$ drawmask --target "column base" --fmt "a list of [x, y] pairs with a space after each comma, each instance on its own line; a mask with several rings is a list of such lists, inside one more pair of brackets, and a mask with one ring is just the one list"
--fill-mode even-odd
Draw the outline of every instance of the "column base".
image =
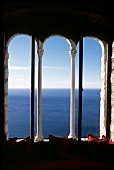
[[68, 138], [71, 138], [76, 139], [76, 136], [72, 134], [69, 134]]
[[41, 135], [36, 135], [34, 141], [34, 142], [38, 142], [43, 140], [43, 136]]

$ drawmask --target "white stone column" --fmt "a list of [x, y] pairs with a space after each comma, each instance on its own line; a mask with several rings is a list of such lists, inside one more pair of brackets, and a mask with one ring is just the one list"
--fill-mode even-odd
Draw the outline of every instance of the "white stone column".
[[106, 136], [106, 114], [107, 116], [106, 111], [106, 105], [107, 91], [106, 92], [107, 86], [107, 62], [108, 48], [107, 44], [104, 42], [101, 43], [102, 50], [101, 65], [101, 85], [100, 100], [100, 137], [101, 139], [103, 134], [104, 135]]
[[9, 135], [8, 134], [8, 60], [9, 56], [8, 52], [8, 48], [6, 48], [4, 52], [4, 126], [5, 140], [8, 140]]
[[73, 49], [70, 51], [71, 61], [71, 85], [70, 100], [70, 133], [68, 137], [68, 138], [72, 138], [75, 139], [76, 138], [75, 133], [75, 61], [76, 51], [77, 50]]
[[111, 119], [110, 132], [110, 138], [113, 142], [114, 140], [114, 43], [113, 41], [112, 48], [112, 67], [111, 80], [111, 90], [112, 88], [111, 95]]
[[44, 51], [42, 48], [37, 50], [38, 56], [38, 83], [37, 98], [37, 133], [35, 138], [35, 142], [41, 141], [43, 140], [42, 131], [42, 56]]

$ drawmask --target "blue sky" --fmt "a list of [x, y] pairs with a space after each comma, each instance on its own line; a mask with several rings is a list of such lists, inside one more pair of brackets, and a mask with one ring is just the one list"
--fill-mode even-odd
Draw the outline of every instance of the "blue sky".
[[[49, 38], [45, 41], [43, 46], [44, 52], [42, 60], [42, 87], [45, 88], [70, 88], [70, 57], [69, 53], [70, 47], [67, 41], [61, 37], [59, 36], [54, 36]], [[18, 35], [11, 40], [8, 47], [9, 55], [8, 66], [9, 70], [8, 85], [9, 88], [30, 88], [31, 84], [31, 69], [30, 71], [31, 63], [31, 38], [30, 36], [22, 35]], [[100, 44], [93, 38], [84, 38], [83, 67], [83, 88], [100, 88], [101, 80], [101, 59], [102, 53]], [[77, 44], [77, 52], [75, 60], [75, 85], [77, 89], [78, 87], [79, 73], [79, 44]], [[37, 49], [37, 45], [35, 45], [35, 88], [37, 88], [38, 74], [38, 64]]]

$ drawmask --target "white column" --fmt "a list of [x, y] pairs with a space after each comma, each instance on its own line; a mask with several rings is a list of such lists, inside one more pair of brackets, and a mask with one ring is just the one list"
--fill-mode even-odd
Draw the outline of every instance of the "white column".
[[106, 136], [106, 116], [107, 114], [106, 109], [107, 111], [106, 106], [107, 90], [106, 91], [107, 87], [107, 61], [108, 51], [108, 47], [106, 43], [104, 41], [101, 45], [102, 49], [101, 64], [101, 85], [100, 100], [100, 137], [101, 139], [103, 134], [104, 135]]
[[110, 138], [113, 142], [114, 140], [114, 43], [113, 41], [112, 48], [112, 67], [111, 80], [111, 119], [110, 132]]
[[74, 49], [70, 51], [71, 61], [71, 85], [70, 100], [70, 133], [68, 137], [68, 138], [72, 138], [75, 139], [76, 138], [75, 133], [75, 62], [76, 50]]
[[43, 49], [39, 49], [37, 50], [38, 56], [38, 83], [37, 98], [37, 133], [35, 138], [35, 142], [41, 141], [43, 140], [42, 131], [42, 56], [44, 51]]

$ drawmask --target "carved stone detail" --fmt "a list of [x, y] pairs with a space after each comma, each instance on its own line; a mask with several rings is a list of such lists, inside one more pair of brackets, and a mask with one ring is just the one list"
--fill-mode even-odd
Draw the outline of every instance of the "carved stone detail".
[[37, 49], [37, 51], [38, 57], [42, 57], [44, 52], [44, 49]]
[[71, 57], [75, 57], [77, 52], [74, 48], [73, 50], [70, 50], [69, 53]]

